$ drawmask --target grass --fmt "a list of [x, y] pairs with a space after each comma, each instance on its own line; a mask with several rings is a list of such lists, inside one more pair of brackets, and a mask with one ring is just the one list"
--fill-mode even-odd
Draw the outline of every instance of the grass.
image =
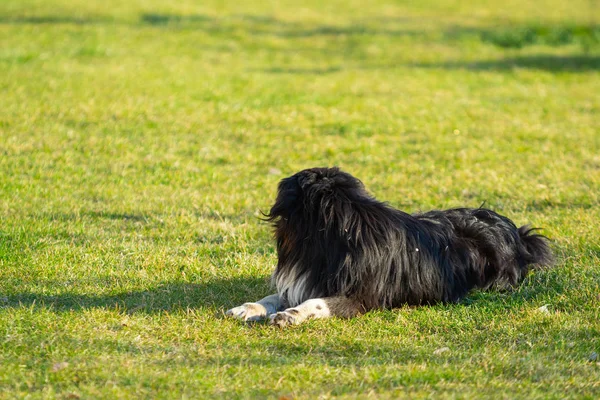
[[[496, 6], [473, 1], [429, 0], [411, 3], [346, 0], [291, 2], [156, 1], [6, 0], [0, 4], [0, 374], [0, 398], [401, 398], [599, 398], [600, 363], [593, 357], [600, 352], [600, 53], [596, 1], [503, 1]], [[474, 293], [460, 304], [372, 312], [357, 319], [315, 321], [284, 331], [264, 325], [247, 326], [221, 317], [224, 309], [269, 294], [268, 277], [276, 260], [269, 228], [256, 217], [272, 203], [278, 180], [302, 168], [335, 164], [360, 177], [377, 197], [410, 212], [435, 208], [487, 205], [521, 223], [544, 227], [560, 260], [555, 269], [531, 275], [518, 290], [507, 293]]]

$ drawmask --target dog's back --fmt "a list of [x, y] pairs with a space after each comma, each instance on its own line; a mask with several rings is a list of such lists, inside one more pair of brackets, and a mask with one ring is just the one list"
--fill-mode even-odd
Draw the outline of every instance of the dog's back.
[[457, 208], [440, 211], [432, 211], [420, 214], [414, 215], [419, 221], [433, 223], [439, 231], [443, 225], [448, 229], [447, 237], [454, 247], [453, 255], [465, 260], [457, 260], [463, 265], [470, 265], [471, 269], [460, 272], [465, 274], [467, 290], [475, 287], [485, 289], [492, 287], [502, 289], [517, 285], [527, 274], [531, 267], [542, 266], [550, 266], [553, 262], [553, 257], [546, 238], [535, 233], [535, 229], [525, 225], [519, 228], [509, 219], [491, 210], [483, 208]]

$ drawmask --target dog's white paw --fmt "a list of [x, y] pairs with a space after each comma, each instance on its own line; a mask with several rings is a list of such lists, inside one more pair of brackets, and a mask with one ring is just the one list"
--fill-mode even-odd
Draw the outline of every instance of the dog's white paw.
[[275, 313], [269, 316], [270, 321], [269, 321], [271, 325], [275, 325], [281, 328], [284, 327], [300, 323], [298, 316], [298, 310], [292, 309], [287, 309], [287, 310]]
[[267, 314], [267, 310], [263, 305], [256, 303], [246, 303], [242, 305], [231, 309], [226, 311], [225, 315], [231, 317], [245, 321], [251, 322], [260, 320], [266, 318]]

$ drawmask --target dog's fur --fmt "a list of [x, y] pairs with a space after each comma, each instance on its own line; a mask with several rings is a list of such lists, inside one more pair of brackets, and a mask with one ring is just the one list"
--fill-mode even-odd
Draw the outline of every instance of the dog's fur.
[[248, 303], [227, 311], [228, 315], [246, 320], [256, 320], [269, 317], [272, 323], [281, 326], [300, 323], [305, 319], [335, 316], [350, 317], [375, 308], [391, 308], [403, 305], [418, 305], [459, 301], [472, 289], [504, 288], [513, 287], [523, 280], [532, 265], [547, 266], [552, 265], [553, 257], [546, 238], [527, 226], [517, 228], [511, 220], [488, 209], [460, 208], [409, 215], [373, 198], [358, 179], [336, 168], [314, 168], [301, 171], [279, 183], [277, 199], [265, 218], [274, 224], [277, 245], [278, 263], [272, 278], [278, 292], [255, 303]]

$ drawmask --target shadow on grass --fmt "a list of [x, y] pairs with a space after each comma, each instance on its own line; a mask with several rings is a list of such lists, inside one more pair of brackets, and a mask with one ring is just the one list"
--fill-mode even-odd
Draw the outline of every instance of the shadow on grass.
[[463, 61], [457, 61], [433, 63], [423, 63], [411, 64], [412, 66], [420, 68], [449, 69], [457, 70], [461, 69], [475, 71], [503, 71], [521, 68], [538, 70], [542, 70], [550, 72], [578, 72], [592, 70], [600, 70], [600, 55], [542, 55], [532, 55], [514, 56], [500, 59], [476, 61], [471, 62]]
[[344, 68], [337, 66], [331, 66], [322, 68], [314, 67], [307, 68], [291, 67], [276, 67], [264, 69], [256, 70], [257, 71], [274, 74], [295, 74], [304, 75], [309, 74], [320, 75], [324, 75], [342, 71]]
[[[248, 277], [246, 278], [214, 279], [203, 283], [191, 283], [175, 282], [162, 284], [150, 289], [104, 295], [83, 294], [70, 292], [53, 295], [27, 292], [11, 294], [0, 296], [0, 307], [43, 307], [58, 311], [75, 310], [94, 308], [116, 309], [131, 313], [137, 312], [150, 313], [207, 307], [213, 307], [224, 310], [248, 301], [255, 301], [273, 292], [270, 287], [268, 277]], [[540, 298], [559, 296], [569, 290], [556, 271], [542, 271], [529, 278], [524, 285], [512, 291], [498, 292], [499, 291], [474, 292], [455, 306], [495, 308], [517, 307]]]
[[[562, 55], [543, 54], [535, 55], [519, 55], [493, 60], [463, 61], [407, 64], [401, 63], [376, 63], [362, 48], [371, 45], [370, 37], [378, 36], [395, 37], [406, 36], [418, 38], [423, 42], [455, 41], [476, 38], [483, 43], [503, 48], [519, 48], [534, 44], [555, 47], [577, 43], [587, 48], [600, 42], [600, 28], [596, 26], [564, 26], [559, 24], [547, 26], [525, 24], [517, 26], [481, 27], [452, 26], [442, 29], [440, 36], [430, 29], [411, 29], [406, 24], [411, 20], [379, 19], [358, 20], [346, 25], [328, 25], [281, 20], [267, 15], [237, 15], [222, 17], [210, 17], [202, 15], [142, 14], [140, 20], [142, 24], [177, 29], [197, 29], [212, 33], [230, 33], [260, 36], [273, 36], [291, 40], [305, 38], [322, 37], [331, 39], [324, 48], [294, 44], [294, 52], [314, 52], [329, 59], [333, 55], [342, 58], [342, 64], [330, 66], [272, 66], [257, 71], [273, 74], [325, 75], [350, 70], [375, 70], [405, 67], [455, 69], [464, 69], [474, 71], [503, 71], [522, 68], [555, 72], [577, 72], [600, 69], [600, 55], [586, 53]], [[368, 37], [364, 40], [356, 40], [346, 43], [346, 38]], [[418, 17], [411, 22], [419, 22]], [[272, 51], [283, 51], [279, 48]]]
[[542, 200], [534, 200], [527, 203], [525, 207], [525, 211], [539, 211], [537, 212], [546, 211], [560, 209], [576, 209], [585, 210], [592, 209], [599, 206], [595, 204], [590, 200], [584, 200], [576, 199], [569, 201], [556, 201], [545, 199]]
[[147, 222], [152, 218], [148, 215], [135, 213], [126, 213], [106, 211], [83, 211], [78, 213], [53, 213], [44, 215], [44, 217], [51, 221], [74, 221], [88, 218], [98, 220], [104, 220], [102, 219], [117, 221]]
[[[78, 212], [66, 213], [55, 213], [33, 214], [31, 216], [37, 218], [43, 218], [52, 221], [60, 221], [64, 222], [75, 221], [79, 221], [83, 219], [119, 221], [124, 222], [133, 222], [150, 223], [171, 218], [177, 218], [177, 216], [170, 214], [151, 211], [143, 212], [98, 211], [92, 210], [82, 210]], [[214, 210], [194, 210], [193, 215], [199, 219], [222, 221], [240, 222], [255, 217], [258, 222], [259, 218], [254, 210], [242, 210], [237, 213], [224, 213]]]
[[[0, 16], [0, 24], [63, 24], [84, 25], [105, 23], [129, 25], [133, 27], [151, 27], [159, 29], [200, 31], [211, 34], [224, 34], [230, 39], [239, 39], [250, 49], [260, 48], [278, 52], [290, 51], [307, 53], [307, 58], [314, 59], [313, 54], [324, 60], [331, 60], [333, 56], [341, 59], [338, 65], [322, 66], [272, 65], [258, 71], [271, 74], [303, 74], [324, 75], [350, 70], [382, 70], [408, 67], [479, 71], [508, 71], [518, 68], [556, 72], [580, 72], [600, 69], [600, 55], [588, 51], [600, 44], [600, 27], [596, 25], [570, 25], [566, 24], [540, 25], [529, 23], [502, 26], [480, 27], [448, 25], [437, 28], [420, 17], [398, 18], [383, 16], [352, 20], [340, 25], [319, 24], [312, 21], [291, 21], [276, 18], [270, 15], [253, 15], [245, 14], [223, 15], [151, 13], [142, 13], [137, 21], [117, 20], [109, 17], [76, 15]], [[417, 63], [374, 61], [367, 51], [376, 37], [387, 37], [393, 39], [400, 37], [415, 38], [423, 44], [438, 42], [452, 43], [464, 40], [477, 40], [484, 45], [517, 49], [533, 45], [555, 47], [577, 44], [588, 50], [564, 55], [543, 54], [533, 55], [513, 55], [500, 59], [465, 61], [461, 60]], [[261, 42], [262, 35], [290, 40], [288, 46], [273, 47], [270, 41]], [[311, 39], [318, 37], [327, 39], [318, 46], [301, 39]], [[252, 45], [248, 45], [245, 36], [253, 36]], [[20, 57], [17, 62], [28, 62], [28, 58]], [[227, 51], [239, 51], [234, 47]]]
[[220, 279], [213, 280], [202, 283], [185, 283], [181, 282], [165, 283], [149, 289], [104, 295], [99, 295], [75, 293], [63, 293], [52, 295], [27, 292], [4, 295], [0, 295], [0, 308], [42, 307], [58, 311], [78, 310], [96, 308], [113, 309], [120, 310], [130, 313], [157, 313], [168, 311], [213, 307], [227, 309], [247, 301], [257, 300], [270, 293], [268, 278], [242, 278]]
[[[434, 28], [414, 28], [430, 21], [423, 17], [399, 17], [377, 16], [352, 20], [345, 24], [336, 25], [328, 24], [317, 24], [299, 21], [282, 20], [269, 15], [236, 14], [232, 15], [214, 16], [195, 14], [144, 13], [139, 16], [142, 24], [161, 27], [206, 29], [212, 31], [229, 31], [233, 28], [246, 34], [278, 36], [284, 38], [310, 38], [318, 36], [330, 37], [343, 36], [377, 36], [400, 37], [410, 36], [417, 37], [426, 37], [434, 32]], [[541, 25], [534, 23], [525, 23], [520, 25], [510, 24], [505, 26], [479, 27], [452, 25], [444, 27], [442, 38], [453, 40], [476, 37], [483, 42], [504, 48], [521, 48], [529, 45], [542, 44], [553, 46], [560, 46], [573, 43], [583, 42], [589, 44], [600, 41], [600, 26], [595, 24], [584, 25], [566, 24]]]
[[[234, 32], [255, 35], [269, 35], [284, 38], [340, 37], [357, 36], [428, 37], [437, 31], [425, 17], [402, 17], [382, 15], [351, 20], [344, 24], [317, 24], [305, 21], [282, 20], [271, 15], [243, 14], [216, 15], [194, 14], [156, 13], [148, 12], [140, 14], [138, 25], [174, 29], [193, 29], [216, 33], [220, 32], [227, 33]], [[592, 23], [588, 24], [556, 23], [549, 26], [531, 22], [527, 23], [482, 27], [446, 25], [441, 32], [443, 40], [458, 40], [476, 37], [483, 43], [487, 43], [503, 48], [520, 48], [531, 45], [546, 45], [555, 47], [575, 43], [589, 46], [600, 41], [600, 25]], [[120, 22], [108, 16], [92, 15], [0, 15], [0, 24], [72, 24], [79, 25]], [[136, 22], [121, 20], [120, 23], [136, 25]]]
[[[346, 26], [322, 25], [309, 24], [298, 22], [281, 20], [269, 15], [250, 15], [240, 14], [221, 17], [213, 17], [199, 14], [187, 15], [151, 13], [145, 13], [140, 16], [140, 23], [158, 27], [199, 29], [214, 33], [219, 32], [230, 32], [235, 30], [254, 35], [270, 35], [285, 38], [309, 38], [319, 36], [330, 36], [378, 35], [393, 36], [420, 36], [422, 31], [391, 28], [374, 28], [357, 23]], [[399, 25], [397, 20], [394, 26]]]
[[152, 25], [157, 26], [185, 24], [200, 24], [200, 25], [211, 22], [215, 22], [215, 18], [204, 15], [197, 14], [191, 15], [162, 14], [155, 13], [145, 13], [140, 16], [140, 21], [144, 24]]
[[77, 25], [92, 25], [115, 22], [112, 19], [99, 17], [70, 16], [68, 15], [63, 16], [51, 15], [43, 15], [41, 16], [0, 16], [0, 24], [13, 25], [58, 25], [62, 24]]
[[400, 68], [411, 68], [461, 70], [480, 72], [509, 71], [519, 69], [539, 70], [553, 73], [568, 72], [573, 73], [600, 70], [600, 55], [582, 55], [530, 55], [516, 56], [498, 59], [474, 61], [453, 61], [429, 63], [393, 64], [386, 65], [363, 63], [357, 63], [317, 68], [307, 67], [303, 68], [282, 66], [256, 70], [251, 71], [273, 74], [323, 75], [346, 71], [394, 70]]

